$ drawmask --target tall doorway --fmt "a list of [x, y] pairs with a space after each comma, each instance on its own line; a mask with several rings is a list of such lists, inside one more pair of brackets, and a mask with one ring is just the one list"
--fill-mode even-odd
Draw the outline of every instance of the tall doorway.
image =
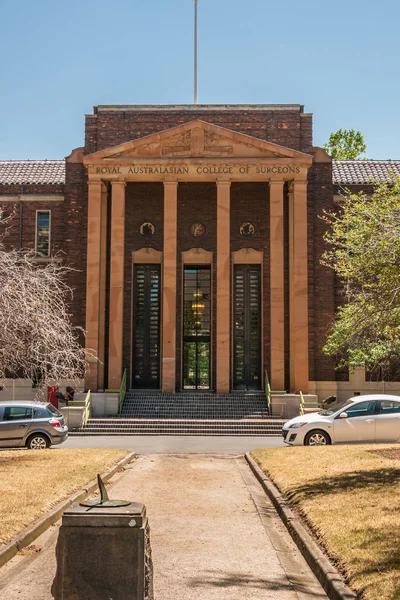
[[210, 266], [184, 266], [183, 292], [183, 390], [210, 390], [211, 371], [210, 367], [211, 347], [211, 270]]
[[134, 264], [133, 327], [132, 362], [132, 387], [140, 389], [160, 389], [160, 326], [161, 274], [160, 265], [144, 265]]
[[233, 304], [234, 332], [233, 349], [233, 388], [237, 390], [258, 390], [262, 389], [261, 363], [261, 265], [234, 265]]

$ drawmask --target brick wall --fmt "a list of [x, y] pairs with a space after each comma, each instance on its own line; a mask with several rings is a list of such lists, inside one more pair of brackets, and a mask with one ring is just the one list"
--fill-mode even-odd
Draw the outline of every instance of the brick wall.
[[[123, 369], [127, 369], [128, 382], [130, 382], [131, 366], [130, 350], [131, 346], [132, 318], [132, 252], [145, 247], [150, 247], [158, 251], [163, 251], [163, 245], [164, 241], [163, 232], [164, 208], [164, 187], [162, 183], [135, 183], [127, 183], [126, 190], [125, 232], [124, 307], [123, 357]], [[155, 235], [147, 237], [140, 234], [140, 224], [149, 221], [155, 226]]]
[[[181, 388], [182, 374], [182, 347], [183, 343], [182, 334], [182, 300], [183, 292], [182, 285], [183, 275], [182, 252], [195, 248], [202, 248], [213, 253], [212, 276], [211, 284], [212, 288], [212, 318], [211, 357], [211, 387], [215, 389], [216, 355], [216, 239], [216, 197], [217, 191], [215, 183], [179, 183], [178, 188], [178, 220], [177, 225], [178, 229], [177, 244], [177, 332], [176, 345], [177, 349], [176, 384], [177, 391]], [[197, 222], [205, 224], [205, 234], [200, 237], [193, 237], [190, 232], [190, 225]]]
[[323, 237], [327, 227], [321, 218], [324, 210], [332, 210], [334, 206], [333, 202], [332, 169], [331, 163], [314, 163], [309, 173], [308, 202], [308, 248], [309, 306], [309, 379], [318, 381], [325, 380], [334, 380], [336, 376], [334, 357], [329, 357], [323, 354], [322, 349], [335, 314], [335, 280], [333, 270], [321, 265], [320, 260], [326, 247]]
[[64, 220], [59, 235], [63, 242], [66, 263], [75, 270], [69, 273], [68, 282], [73, 290], [73, 298], [70, 304], [71, 311], [75, 324], [85, 328], [86, 298], [86, 275], [87, 221], [87, 206], [88, 194], [86, 169], [79, 163], [66, 163], [66, 170], [65, 198], [64, 207]]
[[[196, 110], [148, 110], [104, 111], [99, 109], [86, 117], [85, 154], [93, 152], [198, 119], [307, 153], [312, 153], [312, 117], [298, 108], [267, 110], [238, 109], [214, 110], [200, 108]], [[52, 247], [54, 252], [63, 251], [64, 261], [76, 270], [69, 275], [68, 282], [75, 291], [71, 306], [75, 325], [85, 326], [85, 314], [87, 209], [87, 177], [83, 164], [66, 162], [66, 186], [24, 186], [23, 193], [64, 193], [65, 201], [58, 203], [23, 203], [22, 245], [33, 248], [35, 236], [35, 211], [39, 208], [52, 210]], [[314, 163], [309, 176], [308, 199], [309, 347], [311, 380], [339, 379], [348, 376], [334, 371], [334, 359], [324, 356], [321, 351], [340, 295], [340, 290], [331, 271], [320, 265], [320, 257], [324, 249], [323, 234], [326, 227], [319, 217], [324, 209], [333, 207], [332, 193], [338, 193], [338, 187], [331, 184], [331, 163]], [[216, 278], [215, 265], [216, 243], [216, 185], [212, 183], [180, 183], [178, 187], [177, 316], [177, 389], [181, 382], [181, 252], [194, 247], [202, 247], [214, 253], [213, 276], [213, 386], [215, 385], [215, 352]], [[129, 183], [126, 191], [125, 274], [123, 363], [130, 370], [131, 301], [132, 291], [131, 252], [147, 245], [163, 251], [163, 187], [161, 183]], [[248, 246], [264, 252], [263, 278], [264, 296], [263, 339], [264, 368], [270, 369], [269, 276], [269, 185], [262, 183], [233, 183], [231, 187], [231, 251]], [[285, 188], [285, 250], [286, 346], [285, 359], [287, 372], [289, 367], [288, 256], [287, 192]], [[19, 246], [19, 204], [17, 204], [6, 244]], [[252, 221], [256, 227], [256, 235], [248, 240], [239, 236], [239, 225], [245, 221]], [[139, 235], [139, 225], [148, 219], [156, 225], [156, 234], [149, 238]], [[190, 224], [199, 221], [206, 225], [206, 236], [194, 239], [189, 232]], [[5, 186], [0, 189], [0, 195], [21, 193], [21, 186]], [[371, 186], [350, 186], [355, 191], [361, 190], [371, 192]], [[6, 211], [10, 211], [12, 205], [6, 204]]]
[[[262, 333], [263, 349], [263, 358], [262, 373], [266, 369], [270, 374], [270, 270], [269, 266], [270, 258], [269, 201], [269, 183], [232, 183], [231, 188], [231, 252], [246, 248], [252, 248], [263, 253], [262, 277], [263, 299], [263, 329]], [[251, 222], [255, 228], [254, 236], [250, 238], [245, 238], [240, 235], [240, 225], [246, 222]]]
[[218, 110], [206, 109], [195, 111], [176, 110], [148, 111], [133, 110], [105, 111], [98, 110], [94, 115], [86, 115], [85, 155], [132, 140], [159, 132], [198, 119], [245, 134], [269, 141], [296, 150], [311, 153], [312, 149], [312, 115], [304, 114], [299, 106], [299, 110], [250, 110]]
[[[31, 250], [35, 248], [36, 211], [51, 211], [51, 256], [62, 258], [63, 263], [75, 269], [68, 273], [66, 281], [73, 291], [73, 295], [69, 302], [73, 325], [85, 327], [86, 230], [86, 208], [87, 204], [85, 170], [82, 165], [67, 165], [66, 185], [48, 185], [0, 186], [0, 205], [7, 214], [14, 213], [5, 241], [5, 246]], [[16, 202], [15, 204], [8, 202], [1, 203], [1, 195], [37, 195], [38, 200]], [[60, 195], [60, 201], [44, 201], [39, 198], [44, 195]], [[20, 219], [23, 224], [20, 228]]]
[[[36, 210], [51, 210], [52, 214], [51, 249], [51, 254], [53, 255], [64, 249], [61, 241], [58, 236], [64, 217], [64, 205], [63, 200], [64, 186], [56, 185], [31, 185], [27, 186], [13, 185], [0, 186], [0, 205], [3, 211], [4, 216], [12, 216], [12, 218], [8, 223], [8, 230], [4, 242], [7, 247], [23, 248], [27, 250], [33, 250], [35, 245]], [[37, 195], [39, 199], [41, 195], [60, 195], [60, 202], [43, 202], [27, 201], [11, 203], [12, 202], [1, 202], [2, 196], [22, 196], [27, 195]], [[22, 221], [22, 226], [20, 231], [20, 218]]]

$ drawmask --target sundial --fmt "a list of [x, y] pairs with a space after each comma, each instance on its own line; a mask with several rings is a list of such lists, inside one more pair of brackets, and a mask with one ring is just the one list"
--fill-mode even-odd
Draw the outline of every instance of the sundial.
[[107, 491], [104, 483], [102, 480], [100, 475], [98, 473], [97, 478], [100, 494], [100, 498], [98, 497], [90, 500], [86, 500], [80, 503], [80, 506], [100, 508], [121, 507], [130, 505], [132, 503], [130, 501], [120, 500], [115, 500], [109, 499]]

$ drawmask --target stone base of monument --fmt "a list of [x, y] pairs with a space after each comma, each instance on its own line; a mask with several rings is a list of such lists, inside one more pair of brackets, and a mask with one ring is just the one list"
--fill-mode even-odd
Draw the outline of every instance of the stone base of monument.
[[57, 600], [153, 600], [152, 567], [149, 526], [144, 504], [130, 503], [124, 506], [114, 507], [73, 505], [64, 513], [58, 539], [56, 552], [57, 558], [57, 571], [52, 587], [52, 595]]

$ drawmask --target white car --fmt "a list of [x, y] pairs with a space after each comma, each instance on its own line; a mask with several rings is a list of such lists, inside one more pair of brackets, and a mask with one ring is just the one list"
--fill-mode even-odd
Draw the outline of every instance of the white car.
[[348, 443], [400, 442], [400, 396], [380, 394], [353, 397], [343, 402], [325, 410], [296, 417], [284, 424], [282, 431], [284, 442], [290, 445], [308, 445], [313, 446]]

